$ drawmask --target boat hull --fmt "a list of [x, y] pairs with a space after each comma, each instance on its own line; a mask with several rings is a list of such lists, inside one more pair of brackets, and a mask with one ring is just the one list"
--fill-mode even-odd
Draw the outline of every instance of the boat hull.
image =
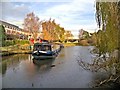
[[40, 56], [34, 55], [36, 56], [33, 55], [34, 60], [35, 59], [39, 59], [43, 60], [48, 59], [54, 59], [56, 56], [55, 55], [51, 56]]

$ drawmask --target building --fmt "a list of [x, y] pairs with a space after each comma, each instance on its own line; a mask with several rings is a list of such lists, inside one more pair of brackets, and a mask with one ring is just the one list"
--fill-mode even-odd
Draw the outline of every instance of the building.
[[22, 39], [27, 39], [29, 34], [28, 32], [24, 32], [23, 29], [22, 29], [17, 26], [4, 21], [1, 21], [0, 19], [0, 25], [3, 25], [4, 26], [7, 37], [8, 40], [15, 39], [13, 38]]

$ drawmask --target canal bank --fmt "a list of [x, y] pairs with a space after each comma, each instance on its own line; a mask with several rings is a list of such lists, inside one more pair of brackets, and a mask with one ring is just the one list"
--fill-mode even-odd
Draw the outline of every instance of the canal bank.
[[64, 47], [68, 47], [75, 46], [93, 46], [91, 45], [87, 43], [88, 44], [84, 43], [62, 43]]
[[30, 45], [29, 44], [25, 44], [23, 45], [16, 45], [4, 47], [0, 47], [1, 52], [0, 53], [1, 56], [7, 56], [17, 54], [31, 54], [32, 52], [31, 48], [30, 50]]

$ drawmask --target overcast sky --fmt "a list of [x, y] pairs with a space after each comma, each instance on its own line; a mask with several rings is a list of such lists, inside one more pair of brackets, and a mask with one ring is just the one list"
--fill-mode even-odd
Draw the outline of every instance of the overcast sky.
[[82, 29], [86, 30], [90, 32], [94, 32], [97, 27], [96, 21], [95, 18], [95, 4], [94, 0], [56, 0], [38, 0], [34, 2], [29, 0], [29, 3], [27, 0], [21, 1], [23, 0], [16, 0], [16, 3], [15, 0], [8, 1], [10, 2], [5, 2], [5, 1], [0, 3], [0, 7], [1, 5], [2, 7], [0, 11], [1, 13], [2, 11], [2, 20], [6, 21], [13, 24], [17, 25], [22, 28], [23, 27], [22, 25], [25, 17], [27, 13], [34, 12], [40, 19], [41, 20], [49, 20], [49, 18], [55, 19], [56, 23], [61, 24], [59, 25], [63, 27], [67, 30], [71, 30], [73, 34], [77, 37], [78, 36], [78, 32], [81, 28]]

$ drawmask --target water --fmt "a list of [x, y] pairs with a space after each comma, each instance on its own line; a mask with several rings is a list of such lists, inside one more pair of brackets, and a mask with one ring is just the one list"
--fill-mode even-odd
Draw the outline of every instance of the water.
[[2, 76], [2, 88], [86, 88], [91, 87], [91, 85], [97, 78], [100, 74], [96, 74], [92, 72], [84, 70], [82, 67], [80, 67], [77, 61], [77, 60], [81, 58], [86, 62], [91, 62], [91, 59], [92, 61], [94, 57], [93, 56], [90, 52], [90, 49], [91, 51], [93, 47], [91, 46], [83, 46], [85, 47], [79, 46], [75, 46], [73, 47], [66, 47], [63, 49], [62, 50], [59, 55], [55, 60], [43, 60], [45, 61], [32, 60], [32, 56], [27, 54], [23, 54], [10, 56], [8, 57], [4, 57], [1, 63], [2, 65], [2, 71], [0, 74], [0, 79]]

